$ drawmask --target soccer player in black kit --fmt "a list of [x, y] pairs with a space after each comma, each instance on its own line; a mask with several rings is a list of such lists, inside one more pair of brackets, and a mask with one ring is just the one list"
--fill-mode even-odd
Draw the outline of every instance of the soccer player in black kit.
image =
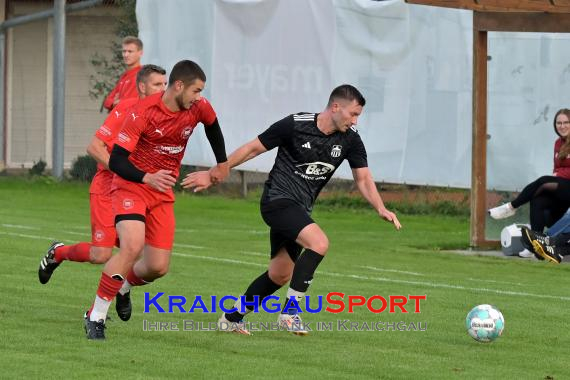
[[[316, 269], [327, 252], [329, 244], [327, 236], [311, 217], [312, 208], [319, 193], [345, 159], [349, 162], [357, 188], [365, 199], [371, 204], [381, 218], [394, 224], [396, 230], [402, 227], [394, 213], [386, 209], [368, 168], [366, 151], [355, 126], [365, 104], [365, 99], [355, 87], [345, 84], [333, 89], [326, 108], [322, 113], [299, 113], [290, 115], [275, 123], [253, 140], [240, 147], [227, 158], [231, 168], [278, 146], [277, 158], [267, 180], [260, 203], [261, 215], [270, 228], [271, 258], [268, 269], [251, 283], [245, 293], [245, 314], [239, 313], [242, 309], [240, 299], [234, 305], [238, 311], [223, 314], [218, 322], [220, 330], [250, 335], [243, 320], [245, 315], [253, 309], [254, 296], [258, 296], [259, 303], [290, 281], [285, 305], [291, 306], [290, 299], [294, 297], [298, 303], [302, 300], [312, 280]], [[284, 306], [278, 320], [281, 327], [297, 335], [305, 335], [309, 332], [304, 327], [295, 309]], [[182, 182], [183, 187], [201, 191], [212, 185], [211, 178], [207, 171], [190, 173]]]

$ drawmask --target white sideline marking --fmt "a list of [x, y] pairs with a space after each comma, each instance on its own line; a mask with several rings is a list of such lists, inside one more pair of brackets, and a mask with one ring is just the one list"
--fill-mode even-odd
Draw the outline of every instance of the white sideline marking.
[[239, 251], [240, 254], [242, 254], [259, 257], [269, 257], [269, 255], [267, 254], [257, 252], [247, 251]]
[[[417, 285], [426, 286], [434, 288], [443, 288], [460, 290], [464, 290], [472, 292], [482, 292], [493, 293], [503, 295], [508, 295], [559, 300], [570, 301], [570, 297], [549, 295], [536, 294], [524, 292], [498, 290], [494, 289], [464, 287], [466, 286], [427, 282], [421, 281], [413, 281], [393, 279], [378, 277], [372, 277], [350, 274], [344, 274], [332, 272], [324, 272], [320, 271], [317, 273], [324, 275], [362, 280], [404, 284], [411, 285]], [[254, 263], [245, 261], [230, 259], [195, 255], [176, 252], [173, 252], [174, 255], [191, 258], [202, 259], [212, 261], [222, 262], [252, 266], [263, 267], [267, 267], [267, 264]]]
[[190, 258], [201, 259], [210, 261], [225, 262], [225, 263], [238, 264], [252, 266], [263, 267], [267, 267], [267, 264], [255, 263], [244, 261], [232, 259], [222, 258], [216, 257], [202, 256], [183, 253], [177, 252], [172, 252], [173, 255], [178, 256]]
[[91, 230], [90, 227], [82, 226], [65, 226], [65, 228], [66, 228], [79, 231], [89, 231]]
[[359, 268], [369, 269], [369, 270], [385, 272], [391, 272], [396, 273], [407, 274], [417, 276], [424, 276], [424, 274], [415, 272], [403, 271], [392, 269], [384, 269], [371, 266], [359, 266]]
[[39, 230], [39, 228], [28, 226], [21, 225], [7, 224], [1, 224], [1, 226], [8, 228], [22, 229], [33, 230]]
[[513, 285], [526, 286], [526, 284], [514, 282], [500, 281], [494, 280], [490, 280], [471, 278], [467, 278], [467, 280], [482, 282], [498, 283], [503, 284]]
[[39, 236], [35, 235], [29, 235], [16, 233], [0, 231], [0, 234], [12, 236], [22, 237], [27, 238], [41, 240], [51, 240], [49, 241], [58, 240], [52, 237]]
[[84, 233], [68, 231], [62, 231], [63, 234], [77, 235], [80, 236], [91, 236], [91, 234], [89, 233]]
[[[58, 239], [50, 237], [43, 237], [28, 235], [22, 235], [24, 234], [18, 235], [17, 233], [5, 232], [0, 232], [1, 233], [7, 234], [11, 234], [15, 236], [26, 237], [37, 239], [39, 238], [42, 239], [58, 240]], [[62, 234], [66, 234], [82, 236], [91, 236], [91, 234], [83, 233], [68, 231], [61, 231]], [[26, 228], [32, 230], [39, 230], [39, 228], [35, 228], [23, 226], [11, 227], [13, 225], [8, 225], [2, 224], [3, 227], [14, 228], [22, 228], [22, 229]]]
[[185, 244], [175, 243], [174, 246], [178, 247], [194, 249], [206, 249], [206, 247], [193, 245], [189, 245]]
[[[525, 292], [500, 290], [494, 289], [465, 287], [466, 286], [437, 283], [422, 281], [416, 281], [393, 279], [378, 277], [370, 277], [361, 275], [349, 274], [345, 274], [333, 272], [327, 272], [319, 271], [318, 273], [322, 275], [369, 281], [374, 281], [390, 283], [425, 286], [435, 288], [442, 288], [459, 290], [463, 290], [471, 292], [481, 292], [492, 293], [502, 295], [506, 295], [548, 299], [553, 299], [565, 301], [570, 301], [570, 297], [529, 293]], [[239, 260], [215, 257], [203, 256], [176, 252], [172, 252], [173, 255], [190, 258], [200, 259], [204, 260], [260, 267], [267, 267], [267, 264], [256, 263]], [[49, 240], [57, 240], [50, 237], [29, 235], [0, 231], [0, 234], [23, 237], [32, 239]]]
[[366, 280], [395, 283], [426, 286], [436, 288], [444, 288], [477, 292], [485, 292], [503, 295], [510, 295], [528, 297], [563, 300], [564, 301], [570, 301], [570, 297], [563, 296], [545, 295], [514, 291], [508, 291], [493, 289], [464, 287], [466, 286], [418, 281], [414, 281], [393, 279], [378, 277], [370, 277], [359, 275], [349, 275], [331, 272], [319, 272], [319, 273], [333, 276]]
[[176, 228], [176, 232], [177, 232], [194, 233], [199, 231], [195, 229], [186, 229], [180, 228], [182, 229]]

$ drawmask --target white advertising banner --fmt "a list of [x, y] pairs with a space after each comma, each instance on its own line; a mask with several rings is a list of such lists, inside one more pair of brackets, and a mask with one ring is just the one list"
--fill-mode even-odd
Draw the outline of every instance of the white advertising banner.
[[[364, 93], [367, 104], [357, 126], [367, 148], [370, 167], [376, 180], [394, 183], [423, 184], [469, 188], [471, 178], [472, 12], [407, 4], [402, 0], [215, 0], [137, 0], [137, 8], [140, 36], [145, 45], [143, 62], [163, 65], [168, 71], [179, 59], [193, 59], [202, 65], [208, 77], [205, 93], [217, 112], [229, 152], [255, 137], [274, 122], [294, 112], [322, 112], [332, 88], [343, 83], [353, 84]], [[568, 35], [505, 33], [489, 33], [489, 134], [488, 183], [490, 188], [517, 190], [538, 176], [551, 173], [554, 136], [552, 118], [557, 109], [570, 106], [570, 101], [564, 91], [570, 78], [570, 52]], [[210, 166], [215, 161], [202, 129], [198, 128], [188, 147], [183, 163]], [[241, 166], [248, 170], [269, 171], [275, 152], [270, 152]], [[348, 165], [343, 165], [335, 176], [352, 178]]]

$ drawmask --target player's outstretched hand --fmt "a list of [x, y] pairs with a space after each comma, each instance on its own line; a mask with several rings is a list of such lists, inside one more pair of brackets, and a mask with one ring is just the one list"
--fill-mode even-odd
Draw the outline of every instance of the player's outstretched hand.
[[210, 171], [197, 171], [199, 172], [194, 172], [187, 175], [183, 180], [181, 184], [184, 189], [193, 189], [194, 192], [198, 192], [209, 188], [212, 184]]
[[230, 170], [228, 162], [227, 161], [218, 164], [210, 169], [209, 171], [212, 184], [217, 184], [222, 182], [229, 174]]
[[154, 173], [146, 173], [142, 181], [147, 184], [153, 188], [159, 191], [164, 192], [171, 188], [175, 185], [176, 181], [176, 177], [172, 176], [172, 171], [162, 169]]
[[387, 221], [392, 222], [397, 230], [401, 229], [401, 225], [395, 213], [392, 212], [386, 209], [379, 211], [379, 215], [384, 219]]

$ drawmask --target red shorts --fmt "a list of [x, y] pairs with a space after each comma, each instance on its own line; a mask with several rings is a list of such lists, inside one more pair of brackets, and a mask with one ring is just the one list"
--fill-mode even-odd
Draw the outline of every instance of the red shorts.
[[[171, 250], [173, 245], [175, 229], [174, 204], [173, 200], [166, 200], [164, 195], [152, 190], [146, 185], [121, 180], [113, 189], [112, 194], [113, 209], [115, 216], [126, 215], [142, 215], [145, 219], [145, 243], [154, 247], [167, 250]], [[139, 220], [134, 217], [133, 220]]]
[[114, 222], [115, 216], [112, 207], [112, 201], [111, 196], [107, 195], [90, 193], [90, 198], [91, 222], [92, 245], [98, 247], [113, 247], [116, 243], [117, 237]]

